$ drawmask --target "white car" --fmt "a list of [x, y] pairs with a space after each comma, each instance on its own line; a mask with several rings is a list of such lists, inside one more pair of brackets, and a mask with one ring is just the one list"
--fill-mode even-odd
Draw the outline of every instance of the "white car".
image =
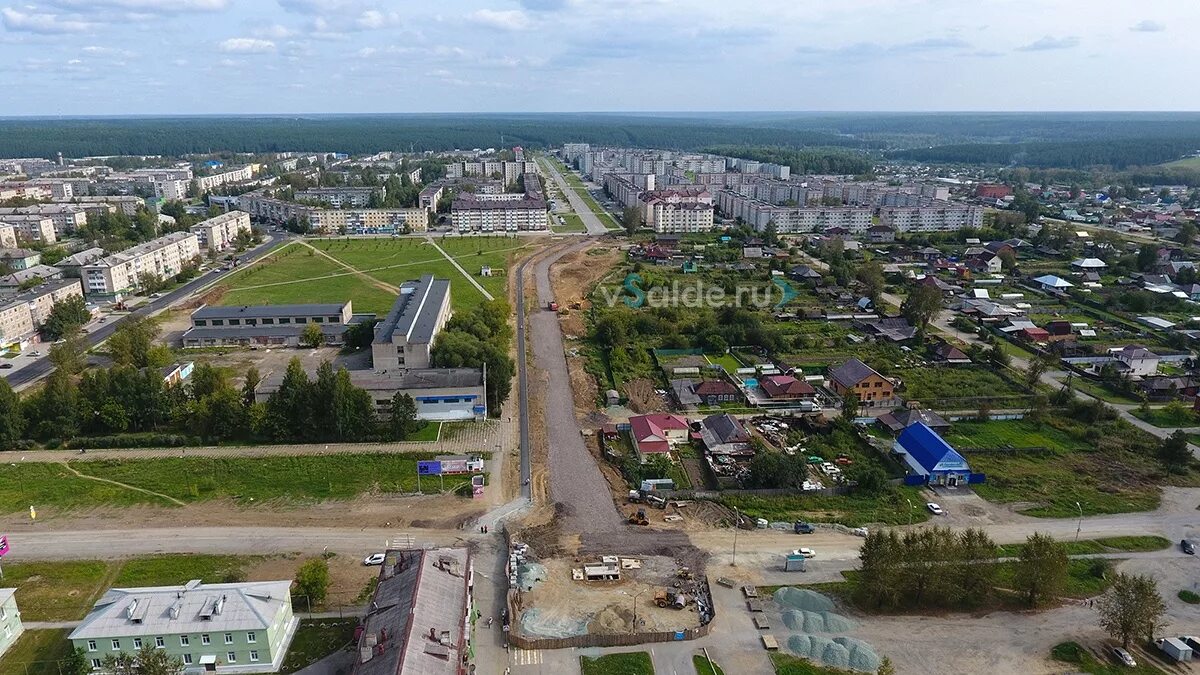
[[934, 515], [943, 515], [946, 513], [939, 504], [930, 502], [926, 504], [927, 509]]
[[1113, 656], [1126, 667], [1136, 667], [1137, 663], [1128, 651], [1121, 647], [1113, 647], [1112, 652]]
[[376, 566], [384, 564], [385, 557], [385, 553], [373, 553], [363, 559], [363, 566]]
[[800, 548], [799, 551], [800, 555], [807, 559], [815, 558], [816, 554], [815, 550], [808, 548]]

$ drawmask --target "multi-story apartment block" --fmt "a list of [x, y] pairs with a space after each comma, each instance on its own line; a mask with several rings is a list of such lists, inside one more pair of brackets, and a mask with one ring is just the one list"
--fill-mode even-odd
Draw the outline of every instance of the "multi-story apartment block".
[[513, 185], [522, 174], [537, 172], [536, 161], [479, 161], [477, 162], [455, 162], [447, 165], [447, 178], [458, 178], [470, 176], [486, 176], [501, 179], [507, 185]]
[[285, 223], [291, 220], [311, 219], [311, 215], [321, 210], [310, 206], [289, 202], [271, 197], [261, 190], [241, 195], [238, 199], [238, 208], [249, 213], [258, 220], [276, 223]]
[[14, 644], [20, 636], [24, 629], [19, 610], [16, 603], [15, 594], [16, 588], [0, 588], [0, 657], [2, 657], [6, 650]]
[[294, 193], [296, 199], [317, 202], [336, 208], [364, 208], [369, 205], [373, 196], [384, 192], [383, 187], [334, 187], [332, 188], [312, 188]]
[[35, 204], [29, 206], [0, 208], [0, 219], [16, 215], [26, 215], [50, 218], [56, 235], [59, 236], [72, 233], [87, 224], [87, 212], [82, 206], [70, 204]]
[[23, 270], [31, 268], [40, 264], [41, 260], [41, 253], [30, 249], [15, 248], [11, 249], [0, 249], [0, 261], [13, 270]]
[[0, 216], [0, 222], [14, 226], [18, 239], [25, 241], [46, 244], [52, 244], [56, 242], [57, 238], [53, 220], [45, 216], [33, 214], [15, 214]]
[[248, 181], [253, 179], [253, 166], [244, 166], [206, 176], [200, 176], [194, 178], [198, 189], [201, 193], [206, 192], [216, 187], [227, 184]]
[[700, 232], [711, 230], [714, 222], [712, 196], [706, 189], [701, 187], [677, 187], [664, 190], [650, 190], [641, 193], [638, 198], [638, 207], [645, 225], [660, 233], [677, 233]]
[[419, 194], [419, 199], [418, 204], [419, 208], [426, 209], [431, 211], [435, 210], [438, 202], [441, 198], [444, 192], [444, 186], [435, 184], [423, 188]]
[[187, 199], [190, 185], [190, 181], [177, 179], [156, 180], [152, 184], [156, 198], [172, 201]]
[[360, 235], [383, 234], [399, 234], [425, 231], [428, 226], [429, 210], [421, 208], [405, 208], [401, 209], [360, 209], [340, 210], [328, 209], [311, 211], [308, 216], [312, 231], [325, 234], [347, 234]]
[[0, 184], [0, 201], [17, 198], [33, 199], [38, 200], [47, 200], [53, 198], [53, 191], [50, 187], [32, 182], [4, 182]]
[[564, 143], [562, 147], [562, 154], [564, 159], [569, 163], [574, 163], [576, 159], [586, 153], [590, 153], [591, 147], [589, 143]]
[[63, 201], [71, 199], [75, 195], [74, 182], [69, 180], [40, 178], [29, 182], [35, 185], [43, 186], [49, 189], [51, 193], [51, 199], [57, 201]]
[[5, 223], [0, 223], [0, 248], [7, 249], [12, 249], [17, 248], [18, 244], [16, 230], [13, 225]]
[[405, 284], [401, 288], [401, 293], [386, 317], [376, 327], [372, 348], [372, 361], [374, 369], [389, 371], [399, 369], [429, 368], [432, 345], [438, 333], [451, 316], [450, 301], [450, 279], [435, 279], [432, 275], [425, 275], [419, 281]]
[[200, 255], [198, 236], [190, 232], [175, 232], [106, 257], [82, 267], [81, 272], [86, 294], [92, 296], [116, 297], [140, 288], [139, 277], [144, 274], [152, 274], [164, 279], [177, 275], [187, 263]]
[[104, 656], [135, 652], [145, 647], [159, 648], [182, 661], [186, 672], [249, 673], [269, 673], [278, 671], [299, 623], [292, 610], [290, 580], [277, 581], [207, 584], [195, 579], [182, 586], [169, 586], [110, 589], [69, 636], [74, 647], [83, 651], [95, 671], [101, 669]]
[[730, 190], [722, 190], [717, 193], [717, 206], [727, 217], [740, 219], [758, 231], [763, 231], [773, 223], [778, 233], [800, 233], [819, 232], [832, 227], [842, 227], [853, 233], [865, 233], [872, 223], [872, 209], [865, 207], [833, 207], [779, 206]]
[[0, 347], [6, 348], [11, 345], [21, 343], [33, 337], [39, 327], [47, 318], [54, 304], [70, 297], [82, 297], [83, 293], [79, 279], [59, 279], [48, 281], [22, 293], [6, 297], [0, 300]]
[[882, 207], [879, 211], [880, 223], [894, 228], [898, 232], [932, 232], [951, 231], [966, 228], [980, 228], [983, 223], [983, 210], [980, 206], [971, 204], [959, 204], [947, 202], [936, 202], [928, 206], [904, 207]]
[[135, 216], [139, 208], [145, 206], [142, 198], [135, 196], [128, 196], [113, 195], [109, 196], [74, 196], [69, 202], [83, 207], [86, 212], [99, 214], [103, 211], [111, 212], [115, 209], [130, 217]]
[[536, 173], [525, 173], [523, 179], [525, 190], [524, 194], [510, 193], [486, 194], [461, 192], [452, 204], [451, 213], [452, 224], [460, 232], [480, 232], [546, 230], [549, 224], [548, 209], [542, 190], [540, 179]]
[[222, 251], [232, 246], [240, 233], [250, 233], [252, 229], [250, 215], [243, 211], [234, 210], [198, 223], [190, 228], [191, 232], [197, 236], [200, 247], [210, 251]]

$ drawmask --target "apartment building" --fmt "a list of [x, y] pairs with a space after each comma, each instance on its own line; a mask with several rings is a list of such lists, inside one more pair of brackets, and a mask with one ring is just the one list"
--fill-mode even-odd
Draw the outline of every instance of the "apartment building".
[[426, 209], [432, 211], [436, 210], [437, 204], [443, 195], [445, 189], [443, 185], [430, 185], [420, 191], [418, 204], [419, 208]]
[[39, 327], [46, 319], [54, 304], [70, 297], [82, 297], [83, 293], [79, 279], [61, 279], [48, 281], [30, 290], [0, 299], [0, 348], [4, 348], [27, 341], [35, 335]]
[[564, 143], [562, 147], [562, 157], [569, 163], [574, 163], [577, 158], [591, 151], [591, 146], [587, 143]]
[[0, 588], [0, 657], [2, 657], [6, 650], [16, 642], [24, 630], [20, 612], [16, 603], [15, 593], [16, 589], [12, 588]]
[[85, 618], [68, 636], [74, 647], [83, 650], [93, 670], [99, 670], [105, 656], [136, 652], [144, 647], [155, 647], [182, 660], [186, 672], [247, 673], [271, 673], [279, 670], [299, 623], [292, 610], [290, 580], [254, 582], [207, 584], [198, 579], [179, 586], [113, 588], [104, 594]]
[[372, 363], [376, 370], [392, 371], [398, 369], [429, 368], [432, 345], [437, 335], [450, 317], [450, 279], [436, 279], [431, 275], [426, 275], [417, 281], [404, 284], [396, 301], [386, 317], [376, 326], [372, 349]]
[[[45, 187], [49, 189], [51, 193], [51, 199], [55, 201], [63, 201], [71, 199], [75, 194], [75, 183], [69, 180], [40, 178], [30, 181], [32, 184]], [[86, 194], [86, 186], [84, 191]]]
[[730, 190], [722, 190], [717, 193], [717, 206], [727, 217], [740, 219], [758, 231], [763, 231], [772, 223], [778, 233], [804, 233], [819, 232], [832, 227], [842, 227], [855, 234], [863, 234], [872, 224], [873, 209], [865, 207], [841, 206], [837, 207], [779, 206]]
[[487, 176], [501, 179], [507, 185], [513, 185], [522, 174], [538, 172], [536, 162], [532, 161], [484, 161], [472, 162], [466, 161], [448, 164], [446, 176], [450, 178], [458, 178], [472, 176]]
[[508, 232], [546, 230], [549, 224], [548, 206], [543, 194], [540, 180], [536, 173], [525, 173], [523, 179], [525, 190], [524, 194], [510, 193], [484, 194], [462, 192], [455, 198], [451, 210], [451, 223], [460, 232]]
[[38, 200], [47, 200], [53, 198], [53, 191], [50, 187], [32, 182], [14, 181], [0, 182], [0, 201], [17, 198], [33, 199]]
[[40, 264], [41, 260], [41, 253], [35, 250], [19, 248], [5, 248], [0, 250], [0, 261], [13, 270], [23, 270], [31, 268]]
[[376, 234], [400, 234], [425, 231], [428, 226], [428, 210], [421, 208], [402, 208], [400, 209], [363, 209], [341, 210], [328, 209], [310, 211], [308, 217], [312, 231], [327, 234], [371, 235]]
[[712, 196], [706, 189], [698, 187], [684, 187], [662, 190], [653, 190], [642, 192], [638, 198], [638, 207], [645, 225], [660, 233], [679, 233], [704, 232], [712, 229], [714, 222]]
[[139, 275], [152, 274], [165, 279], [177, 275], [186, 263], [200, 256], [199, 238], [192, 232], [175, 232], [106, 257], [85, 266], [80, 269], [86, 295], [115, 298], [140, 288]]
[[0, 223], [0, 248], [7, 249], [13, 249], [17, 248], [18, 244], [16, 228], [12, 225], [7, 223]]
[[187, 199], [191, 183], [190, 181], [177, 179], [168, 179], [166, 180], [153, 181], [152, 185], [154, 192], [155, 198], [171, 201], [179, 201]]
[[253, 167], [248, 165], [205, 176], [199, 176], [194, 178], [198, 189], [201, 193], [206, 192], [216, 187], [227, 184], [248, 181], [253, 179]]
[[141, 197], [133, 196], [109, 195], [111, 196], [76, 196], [71, 198], [69, 203], [80, 206], [88, 213], [110, 212], [117, 210], [130, 217], [135, 216], [140, 208], [144, 207], [145, 203]]
[[54, 244], [57, 239], [54, 221], [49, 217], [37, 214], [11, 214], [0, 216], [0, 222], [14, 227], [18, 239], [25, 241], [46, 244]]
[[191, 232], [198, 238], [199, 246], [209, 251], [222, 251], [232, 246], [240, 233], [251, 233], [251, 221], [248, 212], [234, 210], [198, 223], [190, 228]]
[[879, 211], [880, 223], [894, 228], [898, 232], [937, 232], [952, 231], [965, 228], [980, 228], [983, 223], [983, 208], [977, 205], [946, 202], [936, 202], [928, 206], [906, 207], [881, 207]]
[[321, 210], [314, 207], [281, 200], [269, 196], [262, 190], [241, 195], [238, 199], [238, 208], [249, 213], [258, 220], [281, 224], [293, 220], [311, 219], [311, 215]]
[[26, 215], [46, 217], [51, 219], [53, 228], [57, 236], [73, 233], [87, 224], [87, 211], [81, 206], [70, 204], [53, 203], [51, 204], [37, 204], [20, 207], [6, 207], [0, 208], [0, 220], [16, 215]]
[[295, 199], [318, 202], [334, 208], [365, 208], [370, 204], [373, 196], [379, 193], [381, 197], [385, 189], [381, 187], [334, 187], [332, 188], [312, 188], [295, 193]]

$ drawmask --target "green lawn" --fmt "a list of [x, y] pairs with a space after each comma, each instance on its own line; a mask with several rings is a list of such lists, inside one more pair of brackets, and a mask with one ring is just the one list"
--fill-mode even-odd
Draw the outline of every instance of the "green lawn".
[[[857, 495], [837, 496], [812, 495], [756, 496], [734, 495], [722, 496], [718, 501], [729, 508], [738, 508], [744, 515], [754, 518], [765, 518], [770, 521], [786, 521], [804, 520], [814, 522], [838, 523], [851, 527], [855, 527], [873, 523], [897, 525], [922, 522], [930, 518], [925, 508], [918, 508], [926, 502], [917, 488], [901, 487], [895, 493], [876, 498]], [[909, 499], [915, 508], [909, 509]]]
[[[561, 233], [581, 233], [586, 232], [586, 227], [579, 216], [573, 213], [566, 213], [564, 214], [558, 214], [563, 220], [563, 225], [552, 225], [551, 228], [554, 232]], [[551, 219], [556, 216], [552, 213]]]
[[[317, 501], [350, 499], [364, 493], [414, 492], [417, 487], [416, 464], [418, 460], [432, 459], [433, 455], [426, 453], [407, 453], [403, 455], [383, 454], [241, 458], [161, 458], [153, 460], [108, 460], [78, 463], [78, 468], [88, 474], [155, 491], [186, 502], [193, 502], [219, 498], [230, 498], [244, 504], [279, 499], [298, 501]], [[445, 479], [447, 491], [470, 481], [467, 476], [452, 476]], [[438, 481], [424, 480], [421, 487], [427, 492], [438, 490]]]
[[99, 505], [114, 506], [125, 506], [147, 504], [166, 505], [170, 503], [160, 498], [128, 490], [120, 487], [76, 477], [61, 465], [50, 463], [26, 463], [22, 464], [0, 463], [0, 513], [27, 512], [30, 505], [69, 508], [85, 508]]
[[1111, 391], [1102, 385], [1098, 383], [1080, 378], [1074, 378], [1072, 382], [1072, 387], [1076, 390], [1080, 392], [1109, 403], [1128, 404], [1139, 404], [1140, 400], [1131, 396]]
[[991, 420], [986, 422], [970, 421], [955, 422], [944, 436], [945, 440], [956, 449], [967, 450], [974, 448], [997, 448], [1010, 446], [1018, 448], [1044, 447], [1058, 451], [1083, 450], [1089, 447], [1084, 441], [1049, 425], [1039, 426], [1024, 420]]
[[416, 432], [405, 440], [411, 442], [432, 442], [437, 440], [442, 426], [442, 422], [427, 422]]
[[1177, 168], [1195, 170], [1200, 170], [1200, 157], [1189, 157], [1180, 159], [1158, 165], [1164, 168]]
[[632, 652], [626, 653], [612, 654], [594, 658], [585, 656], [580, 657], [581, 675], [655, 675], [650, 656], [647, 652]]
[[736, 373], [737, 369], [743, 367], [739, 361], [730, 353], [726, 353], [718, 356], [706, 355], [706, 359], [713, 364], [719, 364], [724, 368], [726, 372], [732, 375]]
[[256, 557], [228, 555], [174, 554], [133, 558], [124, 563], [114, 582], [114, 586], [135, 587], [186, 584], [189, 580], [199, 579], [206, 583], [220, 583], [244, 580], [246, 567], [255, 561]]
[[1160, 428], [1192, 427], [1200, 426], [1200, 416], [1190, 409], [1182, 406], [1169, 406], [1158, 408], [1152, 408], [1147, 411], [1136, 409], [1132, 411], [1133, 415], [1140, 419]]
[[825, 666], [786, 653], [774, 652], [769, 655], [777, 675], [855, 675], [855, 672]]
[[302, 669], [339, 650], [350, 646], [354, 636], [357, 619], [315, 619], [301, 621], [285, 658], [280, 673], [292, 673]]
[[[1162, 537], [1151, 535], [1101, 538], [1101, 539], [1062, 542], [1066, 548], [1068, 555], [1100, 554], [1118, 552], [1141, 552], [1162, 550], [1170, 546], [1171, 542]], [[998, 547], [1000, 557], [1018, 556], [1025, 544], [1007, 544]]]
[[[900, 369], [895, 373], [903, 380], [905, 387], [903, 394], [906, 399], [919, 401], [925, 406], [943, 409], [963, 399], [988, 399], [992, 408], [1021, 407], [1020, 403], [1028, 399], [1029, 391], [987, 368], [976, 366]], [[971, 401], [962, 401], [966, 408], [978, 407], [978, 403]]]
[[[71, 643], [66, 639], [71, 629], [51, 629], [47, 630], [25, 630], [14, 644], [8, 649], [0, 660], [0, 675], [62, 675], [58, 663], [69, 656], [72, 650]], [[22, 606], [22, 616], [27, 618], [28, 612]]]
[[693, 662], [697, 675], [724, 675], [723, 669], [715, 662], [710, 662], [710, 660], [702, 655], [693, 655]]
[[1066, 642], [1055, 646], [1051, 652], [1052, 659], [1056, 661], [1071, 664], [1075, 672], [1087, 673], [1091, 675], [1161, 675], [1163, 671], [1139, 660], [1139, 665], [1135, 668], [1129, 668], [1112, 660], [1106, 653], [1103, 657], [1098, 657], [1077, 643], [1073, 642]]

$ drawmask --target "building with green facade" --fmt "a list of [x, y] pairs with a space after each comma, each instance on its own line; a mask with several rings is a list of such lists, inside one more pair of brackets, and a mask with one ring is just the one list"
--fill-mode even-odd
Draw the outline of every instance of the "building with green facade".
[[207, 584], [194, 580], [182, 586], [110, 589], [69, 637], [75, 647], [83, 649], [93, 668], [99, 670], [105, 656], [138, 651], [147, 646], [164, 649], [182, 660], [188, 673], [266, 673], [278, 671], [298, 624], [292, 610], [289, 581]]
[[15, 596], [15, 589], [9, 588], [0, 588], [0, 656], [17, 641], [24, 629], [19, 611], [17, 607]]

